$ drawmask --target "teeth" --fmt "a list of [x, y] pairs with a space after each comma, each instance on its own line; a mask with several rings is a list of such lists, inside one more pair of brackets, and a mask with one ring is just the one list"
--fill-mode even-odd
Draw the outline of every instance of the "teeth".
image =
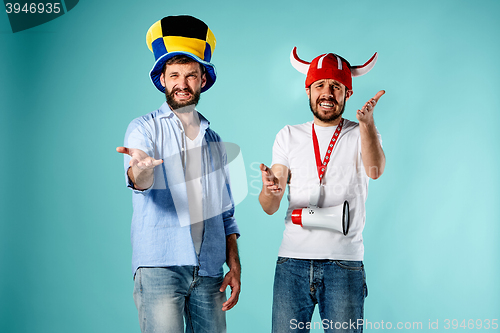
[[327, 107], [333, 107], [333, 104], [325, 103], [320, 103], [320, 106]]

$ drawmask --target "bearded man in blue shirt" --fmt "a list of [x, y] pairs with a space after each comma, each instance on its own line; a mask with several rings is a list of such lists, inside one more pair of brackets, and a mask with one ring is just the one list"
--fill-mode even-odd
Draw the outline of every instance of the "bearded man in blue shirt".
[[[215, 67], [210, 62], [216, 41], [212, 32], [205, 23], [191, 16], [168, 16], [152, 25], [147, 34], [147, 44], [157, 59], [150, 75], [157, 89], [165, 93], [166, 101], [158, 110], [133, 120], [128, 127], [123, 148], [118, 146], [117, 151], [124, 154], [127, 185], [133, 190], [133, 212], [131, 238], [133, 249], [134, 298], [139, 314], [141, 332], [226, 332], [225, 312], [236, 305], [240, 291], [240, 265], [236, 240], [239, 236], [239, 230], [234, 217], [234, 204], [229, 183], [226, 151], [218, 134], [211, 130], [208, 121], [195, 108], [202, 92], [206, 91], [214, 84], [216, 77]], [[231, 286], [231, 296], [226, 301], [225, 288]], [[230, 269], [224, 277], [223, 270], [224, 261]]]

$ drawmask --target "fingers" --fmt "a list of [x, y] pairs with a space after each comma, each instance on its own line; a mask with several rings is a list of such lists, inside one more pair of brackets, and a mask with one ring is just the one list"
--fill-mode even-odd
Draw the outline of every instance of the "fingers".
[[163, 163], [163, 160], [156, 160], [152, 158], [147, 158], [142, 160], [138, 160], [134, 158], [130, 161], [129, 165], [132, 166], [134, 166], [135, 165], [141, 169], [151, 169]]
[[231, 288], [231, 295], [229, 299], [223, 303], [222, 311], [226, 311], [230, 309], [235, 306], [239, 298], [241, 282], [240, 281], [240, 275], [239, 271], [230, 270], [225, 276], [223, 281], [219, 290], [220, 292], [224, 292], [229, 284]]
[[153, 166], [155, 167], [163, 163], [163, 160], [161, 159], [159, 160], [154, 160], [153, 162]]
[[149, 156], [141, 150], [132, 148], [122, 147], [116, 147], [116, 151], [123, 154], [126, 154], [132, 157], [129, 163], [130, 166], [136, 166], [142, 169], [150, 169], [155, 167], [163, 163], [162, 159], [157, 160]]
[[276, 177], [271, 169], [265, 165], [261, 163], [260, 165], [260, 169], [262, 172], [262, 177], [263, 185], [267, 187], [265, 188], [272, 193], [278, 193], [282, 191], [282, 188], [280, 188], [278, 178]]
[[381, 90], [371, 99], [367, 102], [364, 105], [361, 110], [358, 110], [358, 114], [364, 115], [365, 112], [369, 112], [373, 111], [373, 110], [381, 96], [382, 96], [385, 94], [385, 90]]
[[235, 291], [236, 289], [236, 288], [231, 290], [231, 297], [229, 297], [229, 299], [222, 304], [222, 311], [226, 311], [232, 309], [238, 302], [239, 294], [240, 293]]
[[223, 304], [222, 310], [225, 311], [229, 310], [234, 307], [237, 303], [239, 298], [240, 289], [240, 285], [239, 284], [236, 280], [232, 280], [227, 274], [222, 285], [220, 289], [221, 292], [224, 292], [227, 286], [230, 285], [231, 287], [231, 295], [229, 299], [225, 302]]
[[145, 152], [140, 149], [134, 148], [121, 147], [117, 147], [116, 150], [116, 151], [120, 153], [127, 154], [133, 158], [137, 158], [138, 160], [142, 160], [149, 157]]
[[282, 191], [282, 188], [279, 187], [279, 185], [269, 185], [265, 187], [272, 193], [278, 193]]
[[374, 97], [364, 104], [364, 106], [359, 110], [357, 110], [356, 117], [360, 122], [361, 123], [373, 123], [373, 112], [376, 105], [381, 96], [385, 95], [385, 90], [380, 90]]
[[263, 176], [264, 176], [270, 179], [274, 178], [274, 173], [273, 175], [272, 169], [271, 169], [262, 163], [260, 165], [260, 169], [262, 172]]
[[263, 183], [265, 187], [266, 185], [267, 190], [271, 191], [272, 193], [276, 193], [282, 191], [281, 187], [279, 185], [279, 180], [275, 177], [273, 177], [269, 179], [264, 179], [267, 177], [263, 177]]
[[130, 154], [129, 149], [125, 147], [117, 147], [116, 150], [117, 152], [125, 154]]
[[375, 101], [375, 103], [378, 102], [379, 98], [383, 95], [385, 94], [385, 90], [382, 90], [378, 92], [373, 98]]
[[226, 277], [225, 277], [221, 286], [219, 290], [220, 292], [224, 292], [227, 287], [229, 283], [229, 279], [227, 278], [227, 274]]
[[360, 110], [365, 111], [369, 112], [373, 110], [374, 106], [370, 100], [369, 102], [365, 103], [362, 109]]
[[381, 90], [371, 99], [365, 104], [366, 108], [369, 110], [374, 108], [381, 96], [385, 94], [385, 91], [383, 90]]
[[239, 287], [234, 287], [232, 289], [230, 298], [225, 302], [223, 304], [222, 310], [225, 311], [229, 310], [234, 307], [237, 303], [239, 299]]

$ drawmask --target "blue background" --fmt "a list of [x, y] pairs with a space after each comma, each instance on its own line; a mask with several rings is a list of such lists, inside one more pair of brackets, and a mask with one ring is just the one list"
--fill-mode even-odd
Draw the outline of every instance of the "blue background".
[[307, 4], [303, 1], [136, 1], [132, 2], [85, 0], [59, 19], [13, 35], [5, 13], [0, 13], [0, 171], [2, 187], [0, 194], [0, 332], [75, 332], [140, 332], [132, 298], [131, 251], [129, 236], [132, 210], [130, 192], [124, 186], [122, 156], [114, 151], [122, 143], [127, 124], [134, 118], [157, 109], [165, 98], [151, 84], [148, 74], [154, 59], [144, 40], [149, 25], [167, 15], [190, 14], [206, 21], [218, 40], [212, 61], [218, 69], [218, 81], [202, 98], [198, 109], [211, 121], [212, 127], [226, 140], [240, 145], [246, 171], [248, 194], [235, 212], [242, 232], [239, 244], [243, 268], [241, 302], [228, 313], [229, 332], [268, 332], [270, 328], [274, 266], [282, 234], [286, 201], [275, 215], [268, 217], [260, 208], [257, 197], [261, 184], [258, 163], [271, 163], [271, 149], [276, 134], [285, 124], [296, 124], [312, 120], [304, 88], [304, 77], [289, 64], [289, 54], [294, 45], [302, 58], [309, 61], [321, 53], [337, 52], [355, 65], [364, 63], [377, 50], [380, 59], [370, 74], [354, 79], [354, 94], [347, 104], [345, 118], [355, 120], [355, 110], [382, 88], [387, 91], [374, 111], [388, 161], [384, 176], [370, 184], [365, 232], [365, 263], [369, 291], [364, 314], [369, 322], [422, 322], [426, 331], [430, 320], [443, 329], [445, 319], [499, 319], [499, 180], [498, 165], [500, 66], [500, 1], [474, 1], [318, 1]]

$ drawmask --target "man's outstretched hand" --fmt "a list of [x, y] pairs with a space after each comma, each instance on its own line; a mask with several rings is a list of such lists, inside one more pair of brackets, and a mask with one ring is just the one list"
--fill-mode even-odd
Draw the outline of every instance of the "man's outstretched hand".
[[130, 179], [133, 183], [135, 188], [139, 190], [143, 190], [147, 189], [153, 185], [154, 179], [154, 167], [155, 167], [163, 163], [163, 160], [157, 160], [153, 158], [148, 155], [143, 151], [139, 149], [123, 147], [117, 147], [116, 151], [123, 154], [127, 154], [132, 157], [129, 163], [130, 167], [127, 173]]
[[132, 168], [135, 166], [141, 170], [152, 169], [156, 166], [161, 164], [164, 160], [157, 160], [153, 158], [148, 155], [143, 151], [139, 149], [123, 147], [116, 147], [116, 151], [120, 153], [127, 154], [132, 157], [129, 164]]
[[361, 109], [357, 111], [356, 117], [360, 123], [369, 124], [374, 124], [373, 111], [377, 103], [381, 96], [385, 94], [385, 90], [381, 90], [371, 99], [367, 102], [365, 104]]
[[274, 193], [279, 193], [283, 190], [280, 188], [279, 179], [276, 177], [271, 169], [265, 165], [261, 163], [260, 165], [260, 169], [262, 173], [262, 181], [264, 186], [269, 192]]

